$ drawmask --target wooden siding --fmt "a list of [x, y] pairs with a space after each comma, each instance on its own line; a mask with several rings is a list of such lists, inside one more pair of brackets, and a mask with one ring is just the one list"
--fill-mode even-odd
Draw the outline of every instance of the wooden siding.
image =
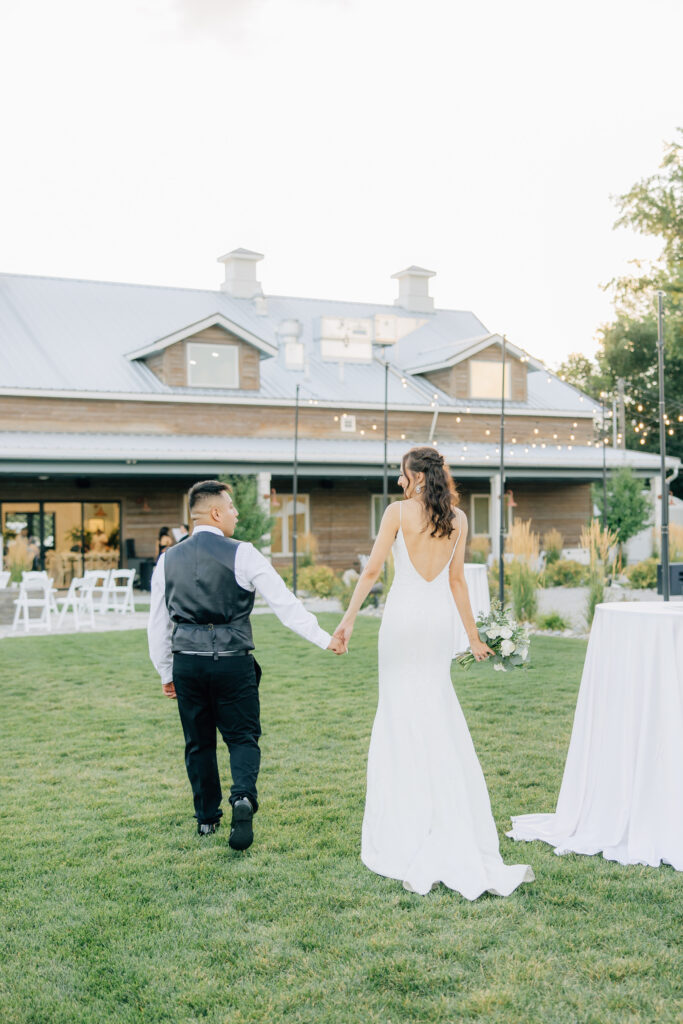
[[[176, 434], [292, 438], [294, 426], [294, 409], [261, 405], [232, 405], [228, 394], [224, 403], [196, 404], [100, 399], [5, 397], [0, 404], [0, 431], [135, 433], [171, 436]], [[592, 419], [572, 420], [566, 417], [537, 417], [526, 415], [509, 417], [506, 434], [507, 441], [555, 443], [585, 444], [593, 435]], [[357, 429], [353, 434], [341, 432], [339, 422], [333, 419], [348, 411], [343, 406], [335, 410], [301, 406], [299, 429], [301, 438], [325, 438], [357, 441], [376, 440], [383, 432], [383, 412], [355, 412]], [[498, 440], [499, 418], [494, 412], [453, 413], [440, 410], [435, 436], [442, 441], [469, 442]], [[427, 441], [434, 411], [428, 409], [423, 412], [389, 412], [389, 438], [398, 441], [404, 433], [406, 446]]]
[[147, 357], [145, 361], [147, 365], [157, 377], [169, 386], [188, 386], [187, 363], [187, 351], [186, 346], [188, 342], [211, 343], [218, 345], [228, 344], [237, 346], [239, 365], [239, 390], [258, 390], [260, 386], [260, 353], [254, 346], [247, 343], [233, 334], [219, 327], [211, 327], [197, 333], [189, 338], [169, 346], [161, 352]]
[[555, 484], [551, 482], [526, 483], [511, 481], [514, 500], [516, 504], [513, 513], [516, 520], [531, 520], [533, 530], [539, 533], [542, 542], [543, 534], [554, 527], [564, 536], [564, 546], [572, 547], [579, 545], [582, 526], [588, 522], [592, 514], [591, 487], [589, 483], [565, 484]]
[[[429, 372], [423, 375], [427, 380], [448, 394], [464, 401], [471, 397], [470, 384], [470, 359], [466, 359], [446, 369]], [[510, 367], [510, 375], [511, 401], [527, 402], [527, 366], [515, 357], [508, 356]], [[470, 358], [475, 361], [486, 361], [501, 362], [501, 348], [497, 345], [491, 345]]]

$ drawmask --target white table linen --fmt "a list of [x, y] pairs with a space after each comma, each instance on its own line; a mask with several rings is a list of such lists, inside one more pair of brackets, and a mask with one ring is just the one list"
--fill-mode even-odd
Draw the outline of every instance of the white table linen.
[[622, 863], [658, 866], [663, 862], [683, 871], [683, 603], [634, 602], [598, 604], [586, 657], [563, 780], [555, 813], [516, 816], [509, 836], [518, 840], [542, 840], [554, 846], [556, 853], [603, 854], [604, 858]]
[[[475, 619], [482, 615], [488, 615], [490, 611], [490, 599], [487, 568], [485, 564], [471, 563], [465, 563], [464, 567], [466, 580], [471, 604]], [[454, 656], [469, 649], [469, 642], [463, 625], [456, 608], [455, 623]]]

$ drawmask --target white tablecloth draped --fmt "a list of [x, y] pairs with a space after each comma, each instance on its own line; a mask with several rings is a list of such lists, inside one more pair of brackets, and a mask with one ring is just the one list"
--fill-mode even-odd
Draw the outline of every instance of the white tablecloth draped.
[[[480, 615], [488, 615], [490, 611], [490, 597], [489, 593], [487, 569], [486, 565], [474, 563], [464, 563], [465, 577], [468, 588], [472, 610], [476, 619]], [[456, 609], [456, 634], [454, 638], [454, 656], [469, 649], [469, 644], [466, 633]]]
[[553, 845], [557, 854], [569, 852], [592, 854], [602, 851], [604, 858], [622, 863], [658, 866], [663, 861], [683, 871], [683, 603], [634, 602], [598, 605], [589, 641], [563, 780], [555, 813], [513, 817], [510, 837], [520, 840], [542, 840]]

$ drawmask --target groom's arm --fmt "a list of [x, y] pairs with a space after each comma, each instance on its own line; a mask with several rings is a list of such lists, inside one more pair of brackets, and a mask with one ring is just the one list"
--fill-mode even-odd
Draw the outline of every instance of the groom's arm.
[[173, 661], [171, 646], [172, 624], [168, 611], [165, 598], [165, 580], [164, 555], [162, 554], [153, 572], [151, 584], [151, 593], [150, 614], [148, 622], [148, 643], [150, 657], [155, 668], [161, 678], [162, 687], [166, 696], [175, 697], [175, 692], [172, 681], [173, 677], [172, 665]]
[[238, 548], [235, 561], [235, 577], [237, 582], [243, 589], [256, 590], [284, 625], [305, 639], [323, 649], [329, 648], [332, 641], [331, 635], [320, 627], [315, 616], [304, 608], [302, 603], [286, 586], [282, 578], [273, 568], [269, 561], [249, 543], [243, 541]]

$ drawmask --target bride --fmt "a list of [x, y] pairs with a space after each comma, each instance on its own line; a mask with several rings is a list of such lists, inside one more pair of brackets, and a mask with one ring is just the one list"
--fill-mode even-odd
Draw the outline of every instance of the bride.
[[486, 891], [505, 896], [534, 876], [527, 864], [507, 866], [502, 861], [485, 781], [450, 676], [457, 607], [477, 662], [493, 653], [478, 637], [464, 576], [464, 553], [468, 526], [443, 457], [432, 447], [416, 447], [405, 454], [398, 482], [406, 498], [387, 507], [374, 547], [335, 636], [349, 643], [357, 613], [393, 547], [395, 578], [387, 599], [379, 635], [379, 702], [370, 743], [361, 852], [362, 862], [375, 873], [402, 881], [407, 890], [424, 895], [440, 881], [472, 901]]

